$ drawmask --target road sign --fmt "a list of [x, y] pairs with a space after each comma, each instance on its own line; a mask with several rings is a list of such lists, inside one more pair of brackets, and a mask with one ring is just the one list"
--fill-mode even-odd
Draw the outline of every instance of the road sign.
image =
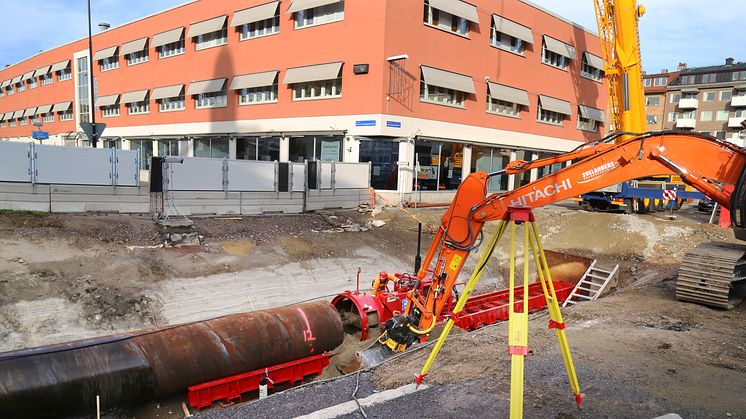
[[92, 142], [97, 142], [106, 127], [106, 123], [95, 123], [95, 136], [94, 133], [94, 124], [86, 122], [81, 122], [80, 126], [83, 131]]
[[32, 138], [35, 139], [40, 140], [44, 140], [49, 139], [49, 133], [44, 131], [33, 131], [32, 134]]
[[663, 200], [672, 201], [672, 200], [676, 200], [677, 191], [675, 190], [663, 190]]

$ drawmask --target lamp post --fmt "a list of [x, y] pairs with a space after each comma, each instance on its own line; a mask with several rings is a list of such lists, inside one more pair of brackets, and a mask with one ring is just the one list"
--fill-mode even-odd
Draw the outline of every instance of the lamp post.
[[91, 139], [93, 148], [97, 148], [98, 137], [101, 133], [97, 133], [96, 116], [95, 97], [94, 90], [93, 63], [92, 40], [91, 6], [91, 1], [87, 0], [88, 12], [88, 27], [89, 31], [88, 35], [89, 69], [88, 68], [89, 79], [90, 105], [91, 107], [89, 111], [92, 125], [92, 137]]

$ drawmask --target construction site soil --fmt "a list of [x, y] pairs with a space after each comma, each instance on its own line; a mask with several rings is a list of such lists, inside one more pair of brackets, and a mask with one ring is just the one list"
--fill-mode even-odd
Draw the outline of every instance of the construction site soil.
[[[355, 287], [358, 268], [362, 271], [361, 288], [366, 288], [377, 271], [412, 271], [418, 219], [435, 228], [445, 208], [406, 210], [388, 208], [381, 212], [338, 211], [319, 214], [194, 219], [195, 230], [205, 239], [199, 247], [164, 248], [158, 228], [149, 217], [116, 215], [58, 215], [27, 213], [0, 213], [0, 352], [167, 324], [172, 324], [318, 299], [330, 300], [332, 295]], [[708, 241], [735, 241], [732, 232], [706, 223], [708, 216], [687, 205], [673, 221], [660, 214], [633, 215], [585, 212], [568, 203], [535, 210], [545, 248], [597, 259], [602, 266], [620, 265], [620, 273], [603, 298], [564, 310], [568, 335], [586, 401], [582, 417], [652, 417], [674, 411], [685, 417], [742, 417], [746, 411], [746, 305], [726, 312], [674, 300], [674, 282], [678, 264], [689, 249]], [[451, 417], [455, 416], [506, 417], [510, 375], [505, 323], [470, 332], [449, 337], [426, 382], [432, 386], [413, 394], [365, 408], [369, 416]], [[577, 417], [554, 333], [547, 329], [548, 318], [540, 313], [531, 320], [529, 340], [532, 351], [526, 362], [526, 417]], [[223, 409], [216, 405], [203, 414], [218, 417], [262, 416], [290, 417], [351, 400], [350, 378], [356, 374], [283, 392], [264, 400]], [[412, 383], [430, 349], [424, 346], [358, 377], [366, 395]], [[372, 342], [360, 343], [351, 336], [334, 353], [331, 365], [321, 378], [330, 378], [356, 370], [354, 352]], [[114, 413], [115, 417], [183, 417], [180, 397]], [[483, 290], [505, 287], [505, 246], [479, 287]], [[465, 268], [465, 278], [477, 259], [476, 251]], [[372, 218], [386, 222], [382, 227], [369, 227]], [[423, 253], [432, 235], [424, 234]]]

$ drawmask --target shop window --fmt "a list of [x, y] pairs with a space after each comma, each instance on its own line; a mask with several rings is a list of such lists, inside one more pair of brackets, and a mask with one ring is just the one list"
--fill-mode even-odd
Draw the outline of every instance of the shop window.
[[194, 140], [193, 152], [194, 150], [194, 157], [217, 158], [227, 158], [229, 155], [229, 142], [227, 138], [198, 138]]
[[179, 148], [180, 140], [174, 139], [167, 139], [163, 140], [158, 140], [158, 153], [159, 157], [170, 156], [179, 156]]
[[278, 161], [279, 161], [280, 139], [279, 137], [267, 137], [265, 138], [238, 138], [236, 141], [236, 158], [243, 160]]
[[432, 141], [418, 139], [415, 143], [415, 153], [417, 166], [415, 172], [414, 186], [415, 190], [433, 190], [437, 191], [457, 189], [461, 182], [462, 178], [463, 150], [463, 144]]
[[[503, 169], [510, 161], [510, 151], [508, 150], [478, 146], [472, 146], [472, 156], [471, 169], [472, 173], [479, 171], [483, 171], [488, 173], [497, 171]], [[498, 175], [490, 178], [487, 189], [491, 192], [503, 192], [508, 190], [508, 175]]]
[[371, 162], [371, 185], [374, 189], [385, 190], [398, 190], [398, 168], [397, 163], [399, 159], [399, 142], [388, 139], [361, 139], [359, 150], [359, 162]]
[[109, 149], [122, 149], [122, 140], [120, 139], [112, 140], [114, 139], [105, 139], [104, 138], [103, 143], [104, 148]]
[[306, 160], [313, 161], [333, 161], [338, 162], [342, 161], [342, 137], [338, 136], [307, 136], [303, 137], [290, 138], [289, 149], [290, 161], [295, 162], [302, 162]]
[[133, 150], [138, 151], [140, 156], [140, 170], [149, 170], [151, 161], [153, 154], [153, 141], [149, 139], [142, 140], [130, 140], [130, 149]]

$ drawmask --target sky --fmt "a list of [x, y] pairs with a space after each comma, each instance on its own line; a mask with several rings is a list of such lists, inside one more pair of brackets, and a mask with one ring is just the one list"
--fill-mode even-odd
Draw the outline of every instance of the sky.
[[[642, 2], [648, 11], [640, 22], [640, 28], [643, 68], [651, 74], [665, 68], [673, 71], [681, 61], [691, 67], [723, 64], [725, 57], [732, 57], [739, 61], [746, 61], [746, 42], [743, 35], [743, 28], [746, 23], [746, 0], [648, 0]], [[87, 23], [86, 0], [2, 0], [4, 11], [24, 11], [11, 14], [0, 27], [0, 66], [16, 63], [42, 50], [51, 48], [87, 36]], [[185, 0], [92, 0], [93, 30], [98, 31], [97, 22], [105, 21], [115, 26], [187, 2]], [[596, 27], [593, 0], [531, 0], [543, 7], [596, 32]]]

